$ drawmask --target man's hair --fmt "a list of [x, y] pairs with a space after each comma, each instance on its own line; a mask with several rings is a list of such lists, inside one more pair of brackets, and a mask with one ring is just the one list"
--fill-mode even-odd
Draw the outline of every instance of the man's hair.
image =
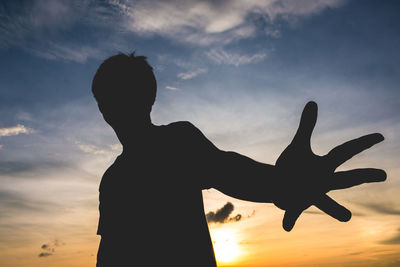
[[92, 81], [92, 91], [96, 100], [100, 106], [111, 101], [115, 104], [119, 102], [127, 101], [135, 103], [141, 103], [151, 108], [155, 100], [157, 87], [153, 69], [148, 63], [145, 56], [135, 56], [134, 52], [128, 55], [121, 53], [107, 58], [99, 67]]

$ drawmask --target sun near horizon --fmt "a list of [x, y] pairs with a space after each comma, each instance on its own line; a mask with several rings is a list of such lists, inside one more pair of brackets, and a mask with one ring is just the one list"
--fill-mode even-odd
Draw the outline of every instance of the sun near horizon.
[[237, 259], [241, 256], [242, 252], [234, 230], [230, 229], [219, 228], [210, 231], [215, 255], [218, 264], [222, 266], [225, 264], [235, 263]]

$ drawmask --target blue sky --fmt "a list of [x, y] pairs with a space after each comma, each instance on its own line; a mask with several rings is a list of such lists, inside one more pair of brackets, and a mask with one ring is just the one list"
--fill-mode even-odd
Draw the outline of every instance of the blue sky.
[[[393, 196], [399, 193], [398, 164], [400, 141], [400, 94], [399, 90], [400, 78], [400, 22], [398, 18], [400, 3], [396, 1], [317, 0], [213, 1], [61, 1], [1, 1], [0, 9], [0, 200], [2, 219], [0, 233], [10, 232], [0, 246], [10, 242], [22, 247], [22, 240], [36, 240], [37, 236], [14, 234], [38, 228], [43, 240], [58, 239], [56, 223], [45, 218], [58, 218], [65, 211], [75, 214], [88, 213], [87, 230], [96, 225], [97, 188], [101, 175], [121, 149], [111, 129], [103, 121], [90, 92], [91, 80], [99, 64], [107, 57], [120, 52], [145, 55], [154, 68], [158, 83], [158, 93], [152, 116], [157, 125], [179, 120], [188, 120], [198, 126], [219, 148], [238, 151], [263, 162], [273, 163], [294, 134], [301, 110], [307, 101], [314, 100], [319, 104], [319, 119], [313, 141], [314, 151], [325, 154], [331, 147], [349, 139], [372, 132], [383, 132], [386, 142], [346, 167], [364, 163], [386, 169], [393, 179], [384, 185], [368, 188], [369, 198], [383, 191], [381, 211], [389, 205], [393, 216], [399, 209], [399, 199]], [[356, 203], [366, 200], [362, 190], [356, 190], [355, 196], [344, 195], [343, 199]], [[79, 241], [83, 229], [71, 228]], [[209, 202], [210, 209], [223, 205], [219, 202]]]

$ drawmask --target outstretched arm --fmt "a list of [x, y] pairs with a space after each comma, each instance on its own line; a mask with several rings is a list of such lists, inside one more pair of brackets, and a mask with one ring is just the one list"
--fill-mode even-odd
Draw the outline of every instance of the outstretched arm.
[[364, 169], [358, 169], [342, 172], [335, 172], [336, 168], [355, 155], [383, 140], [383, 136], [379, 134], [370, 134], [347, 142], [335, 148], [325, 156], [318, 156], [312, 152], [310, 142], [311, 135], [317, 119], [317, 105], [313, 102], [309, 102], [304, 109], [298, 130], [292, 142], [284, 151], [278, 159], [275, 166], [261, 163], [234, 152], [227, 152], [219, 150], [198, 130], [199, 148], [205, 156], [207, 175], [212, 179], [209, 185], [230, 196], [244, 200], [259, 202], [272, 202], [277, 206], [286, 211], [283, 222], [283, 228], [288, 231], [292, 229], [296, 220], [304, 210], [313, 205], [340, 221], [348, 221], [351, 217], [351, 212], [331, 199], [326, 193], [332, 190], [343, 189], [364, 183], [384, 181], [387, 175], [383, 170], [370, 168]]
[[274, 191], [276, 188], [276, 182], [278, 178], [277, 170], [275, 166], [258, 162], [250, 158], [235, 152], [228, 152], [219, 150], [216, 154], [214, 159], [213, 170], [210, 170], [214, 180], [213, 187], [225, 194], [238, 199], [255, 202], [272, 203], [274, 198]]
[[277, 180], [276, 167], [272, 165], [262, 163], [240, 154], [232, 151], [224, 151], [219, 149], [210, 141], [196, 127], [189, 123], [186, 123], [187, 134], [192, 137], [190, 144], [190, 149], [195, 151], [196, 173], [201, 175], [200, 179], [204, 189], [209, 188], [214, 188], [229, 196], [243, 200], [257, 202], [270, 203], [274, 201], [272, 195], [275, 187], [274, 183]]

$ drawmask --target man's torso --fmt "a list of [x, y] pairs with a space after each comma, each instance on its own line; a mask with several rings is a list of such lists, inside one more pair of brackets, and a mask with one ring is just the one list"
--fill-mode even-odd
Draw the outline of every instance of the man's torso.
[[119, 260], [139, 259], [149, 261], [148, 266], [171, 263], [176, 266], [197, 264], [203, 262], [200, 266], [215, 266], [215, 262], [210, 238], [204, 214], [202, 194], [201, 190], [208, 186], [203, 182], [208, 177], [202, 177], [202, 157], [195, 148], [196, 144], [191, 145], [195, 140], [190, 134], [189, 126], [184, 123], [176, 123], [157, 127], [151, 136], [143, 136], [143, 140], [138, 140], [137, 150], [122, 153], [104, 175], [100, 187], [100, 216], [98, 234], [102, 235], [103, 242], [108, 242], [99, 253], [113, 253], [115, 258], [118, 252]]

